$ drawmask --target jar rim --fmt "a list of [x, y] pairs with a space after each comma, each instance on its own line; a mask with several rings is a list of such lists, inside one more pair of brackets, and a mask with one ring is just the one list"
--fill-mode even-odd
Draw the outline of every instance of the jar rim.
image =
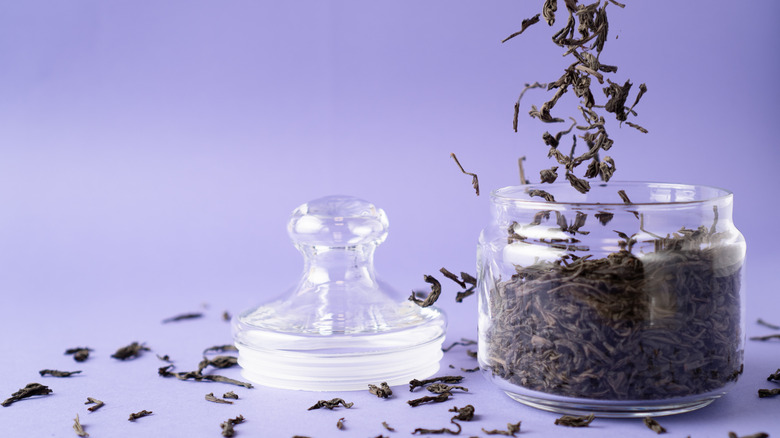
[[[614, 181], [614, 182], [594, 184], [589, 193], [598, 192], [625, 190], [633, 188], [687, 191], [699, 195], [694, 199], [654, 201], [648, 201], [644, 200], [637, 202], [633, 198], [631, 203], [626, 203], [615, 193], [615, 201], [601, 202], [589, 201], [587, 194], [582, 194], [574, 189], [568, 182], [540, 183], [502, 187], [491, 192], [491, 201], [498, 203], [525, 204], [531, 206], [555, 205], [564, 206], [568, 205], [610, 207], [641, 206], [680, 206], [709, 204], [723, 202], [733, 197], [733, 192], [719, 187], [705, 185], [641, 181]], [[551, 191], [584, 198], [583, 200], [562, 200], [548, 201], [540, 197], [532, 197], [527, 193], [531, 190]]]

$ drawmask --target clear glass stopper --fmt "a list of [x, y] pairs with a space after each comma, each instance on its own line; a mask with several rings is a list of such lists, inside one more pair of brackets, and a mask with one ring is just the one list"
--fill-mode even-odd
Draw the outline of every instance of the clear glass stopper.
[[351, 196], [327, 196], [302, 205], [293, 211], [288, 226], [288, 232], [293, 242], [304, 257], [303, 275], [297, 286], [280, 298], [242, 313], [233, 322], [234, 339], [239, 351], [239, 360], [246, 378], [262, 385], [292, 389], [329, 391], [334, 390], [366, 390], [368, 385], [386, 381], [389, 385], [407, 383], [410, 379], [430, 376], [438, 370], [446, 324], [444, 313], [434, 308], [421, 308], [377, 278], [373, 266], [374, 249], [387, 238], [388, 221], [384, 211], [371, 203]]

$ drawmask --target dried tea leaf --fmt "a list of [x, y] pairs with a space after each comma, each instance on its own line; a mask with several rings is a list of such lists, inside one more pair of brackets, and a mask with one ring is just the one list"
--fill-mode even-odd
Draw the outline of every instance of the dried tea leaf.
[[644, 417], [643, 420], [644, 424], [649, 428], [658, 434], [666, 433], [667, 432], [665, 428], [660, 425], [656, 420], [650, 417]]
[[624, 190], [620, 190], [619, 189], [618, 194], [622, 200], [625, 204], [633, 204], [627, 195]]
[[466, 368], [462, 368], [461, 366], [461, 371], [466, 372], [476, 372], [480, 370], [480, 368], [478, 365], [477, 367], [468, 369]]
[[206, 375], [202, 374], [198, 371], [180, 372], [170, 372], [174, 367], [172, 364], [158, 369], [158, 374], [162, 377], [175, 377], [181, 380], [185, 380], [206, 381], [226, 383], [245, 387], [250, 389], [254, 386], [250, 383], [240, 381], [219, 375]]
[[78, 374], [82, 372], [81, 370], [75, 371], [64, 371], [45, 369], [39, 371], [40, 376], [44, 376], [49, 375], [53, 377], [69, 377], [73, 375]]
[[482, 429], [483, 432], [489, 435], [502, 435], [515, 437], [516, 433], [520, 432], [521, 422], [522, 421], [518, 421], [518, 422], [514, 424], [510, 423], [507, 424], [507, 430], [501, 430], [495, 429], [489, 431], [483, 428]]
[[554, 196], [547, 192], [542, 190], [533, 189], [528, 191], [528, 193], [530, 197], [542, 197], [546, 201], [551, 202], [555, 202]]
[[449, 410], [449, 412], [456, 412], [457, 414], [453, 416], [451, 420], [467, 421], [471, 421], [473, 419], [475, 412], [475, 408], [471, 405], [466, 405], [465, 407], [461, 408], [454, 407]]
[[350, 408], [355, 404], [346, 401], [340, 398], [336, 398], [329, 400], [320, 400], [314, 405], [308, 408], [308, 410], [312, 410], [316, 409], [325, 408], [331, 410], [339, 406], [340, 405], [346, 408]]
[[88, 408], [88, 411], [93, 412], [104, 406], [104, 402], [91, 397], [87, 397], [87, 401], [83, 404], [95, 404], [95, 405]]
[[774, 339], [780, 339], [780, 334], [771, 334], [773, 335], [761, 336], [753, 337], [749, 338], [750, 340], [759, 341], [766, 341]]
[[233, 437], [235, 433], [234, 428], [235, 425], [243, 423], [246, 419], [240, 414], [237, 418], [229, 419], [219, 425], [222, 429], [221, 433], [223, 437]]
[[459, 435], [461, 431], [461, 427], [457, 422], [450, 421], [457, 426], [457, 430], [452, 430], [445, 427], [438, 429], [434, 429], [418, 428], [413, 431], [412, 434], [442, 434]]
[[729, 438], [769, 438], [770, 435], [766, 433], [761, 432], [749, 435], [747, 435], [740, 437], [735, 433], [733, 432], [729, 432], [728, 434]]
[[575, 189], [581, 193], [586, 193], [590, 190], [590, 186], [589, 182], [583, 179], [577, 178], [574, 174], [566, 172], [566, 178]]
[[94, 350], [87, 347], [78, 347], [74, 348], [68, 349], [65, 352], [66, 355], [73, 355], [75, 361], [80, 362], [86, 361], [89, 356], [89, 353]]
[[465, 338], [461, 338], [461, 339], [462, 340], [453, 342], [451, 345], [445, 348], [441, 348], [443, 352], [447, 352], [456, 346], [465, 346], [476, 345], [477, 341]]
[[757, 324], [762, 325], [768, 328], [775, 330], [780, 330], [780, 326], [767, 322], [760, 318], [757, 320]]
[[558, 176], [557, 172], [558, 166], [554, 166], [549, 169], [544, 169], [540, 171], [540, 177], [542, 183], [554, 183]]
[[81, 437], [89, 437], [89, 435], [84, 429], [80, 421], [78, 414], [76, 414], [76, 418], [74, 419], [74, 423], [73, 428], [76, 434]]
[[228, 400], [221, 399], [214, 396], [213, 392], [205, 395], [205, 400], [208, 401], [216, 403], [225, 404], [233, 404], [233, 402]]
[[773, 397], [779, 395], [780, 395], [780, 388], [776, 388], [772, 389], [760, 389], [758, 390], [758, 394], [759, 398], [764, 398]]
[[169, 318], [163, 320], [162, 323], [166, 323], [175, 322], [192, 319], [195, 319], [203, 317], [203, 313], [184, 313], [186, 314], [182, 314]]
[[15, 392], [7, 399], [0, 403], [3, 407], [9, 406], [13, 403], [23, 399], [39, 395], [48, 395], [53, 392], [51, 389], [44, 385], [37, 383], [30, 383], [19, 390]]
[[134, 342], [129, 345], [118, 349], [111, 357], [121, 360], [133, 359], [139, 356], [142, 351], [151, 351], [149, 348], [137, 342]]
[[468, 388], [461, 386], [457, 386], [449, 385], [442, 383], [433, 383], [425, 388], [430, 392], [437, 394], [449, 393], [456, 389], [461, 390], [468, 393]]
[[239, 396], [232, 391], [229, 392], [225, 393], [224, 393], [222, 397], [226, 399], [239, 399]]
[[435, 396], [425, 396], [420, 398], [407, 401], [408, 404], [413, 407], [416, 407], [423, 404], [432, 403], [439, 403], [447, 401], [453, 394], [446, 392]]
[[557, 425], [572, 427], [587, 427], [595, 418], [595, 414], [591, 414], [587, 416], [575, 416], [565, 415], [555, 420], [554, 424]]
[[414, 379], [410, 381], [410, 392], [419, 387], [423, 387], [429, 384], [438, 382], [450, 384], [455, 384], [459, 383], [463, 380], [463, 376], [441, 376], [422, 380]]
[[431, 291], [427, 297], [423, 300], [418, 299], [413, 292], [409, 299], [409, 300], [422, 307], [428, 307], [434, 304], [439, 297], [441, 293], [441, 284], [433, 277], [428, 275], [424, 275], [424, 281], [431, 284]]
[[479, 184], [477, 175], [473, 173], [467, 172], [466, 172], [462, 166], [454, 153], [451, 153], [450, 155], [456, 163], [459, 168], [463, 174], [469, 175], [472, 176], [472, 184], [477, 196], [479, 196]]
[[151, 411], [143, 410], [135, 413], [131, 413], [128, 419], [128, 421], [134, 421], [137, 419], [147, 416], [151, 415], [154, 413]]
[[395, 432], [395, 429], [388, 425], [388, 423], [383, 421], [382, 424], [383, 427], [387, 430], [391, 432]]
[[378, 386], [370, 384], [368, 386], [370, 393], [375, 395], [380, 398], [388, 398], [393, 395], [392, 389], [388, 386], [387, 382], [383, 382]]
[[519, 31], [512, 34], [500, 42], [503, 43], [521, 34], [529, 27], [534, 24], [538, 23], [540, 20], [540, 13], [530, 18], [522, 20], [521, 24], [521, 28]]
[[339, 419], [336, 424], [337, 429], [342, 430], [344, 429], [344, 422], [345, 418], [343, 417]]
[[767, 381], [775, 381], [780, 382], [780, 368], [778, 368], [778, 370], [774, 373], [770, 374], [768, 378], [767, 376]]
[[233, 356], [218, 356], [212, 359], [205, 358], [199, 363], [197, 372], [200, 373], [206, 368], [210, 366], [216, 368], [221, 369], [230, 368], [238, 365], [237, 357]]

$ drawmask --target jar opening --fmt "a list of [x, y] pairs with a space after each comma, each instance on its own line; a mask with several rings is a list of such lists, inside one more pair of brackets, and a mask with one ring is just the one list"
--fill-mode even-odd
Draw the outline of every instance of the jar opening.
[[[567, 182], [548, 184], [533, 184], [506, 187], [495, 190], [491, 195], [493, 202], [502, 203], [563, 204], [622, 206], [626, 204], [618, 194], [618, 190], [623, 190], [630, 201], [630, 205], [641, 206], [656, 206], [663, 205], [667, 206], [709, 203], [719, 203], [733, 196], [732, 192], [720, 188], [702, 185], [694, 185], [671, 183], [639, 182], [617, 182], [592, 184], [590, 191], [584, 194], [577, 191]], [[548, 201], [534, 191], [543, 191], [551, 195], [555, 201]]]

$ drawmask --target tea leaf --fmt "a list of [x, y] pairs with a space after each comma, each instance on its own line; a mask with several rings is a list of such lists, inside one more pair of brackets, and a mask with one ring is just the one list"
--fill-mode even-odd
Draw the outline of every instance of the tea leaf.
[[13, 403], [23, 399], [39, 395], [48, 395], [53, 392], [51, 389], [44, 385], [37, 383], [30, 383], [24, 387], [14, 393], [7, 399], [0, 403], [3, 407], [8, 407]]
[[467, 172], [466, 172], [462, 166], [454, 153], [451, 153], [450, 155], [456, 163], [459, 168], [463, 174], [469, 175], [472, 176], [472, 184], [477, 196], [479, 196], [479, 184], [477, 175], [473, 173]]

